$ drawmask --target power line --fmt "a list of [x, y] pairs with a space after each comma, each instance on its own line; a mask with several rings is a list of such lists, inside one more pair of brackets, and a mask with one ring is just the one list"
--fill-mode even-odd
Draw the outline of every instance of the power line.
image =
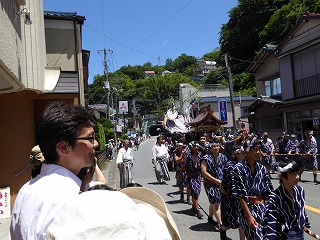
[[[95, 29], [87, 25], [84, 25], [84, 26], [101, 35], [105, 38], [107, 38], [129, 49], [130, 49], [130, 51], [121, 57], [120, 56], [119, 60], [126, 56], [131, 52], [134, 51], [150, 58], [154, 59], [159, 60], [158, 58], [152, 56], [138, 50], [135, 49], [139, 46], [149, 38], [160, 29], [165, 25], [171, 20], [180, 12], [192, 2], [194, 0], [191, 0], [183, 6], [177, 11], [168, 19], [165, 21], [158, 27], [153, 31], [146, 37], [141, 41], [134, 47], [133, 48], [114, 39], [104, 34], [104, 19], [103, 21], [103, 33], [102, 33]], [[103, 17], [104, 18], [104, 14]], [[103, 10], [103, 7], [102, 8]]]
[[[159, 27], [158, 27], [153, 31], [146, 37], [133, 48], [134, 49], [135, 49], [139, 46], [155, 33], [161, 28], [165, 25], [171, 20], [180, 12], [192, 2], [194, 0], [191, 0], [187, 3], [181, 8], [176, 12], [168, 19], [161, 24], [160, 25]], [[129, 51], [129, 52], [125, 54], [121, 57], [119, 58], [121, 59], [126, 56], [134, 50]]]
[[110, 40], [115, 42], [122, 46], [123, 46], [134, 51], [150, 58], [158, 60], [157, 59], [157, 57], [153, 57], [153, 56], [147, 54], [133, 48], [114, 39], [102, 33], [95, 29], [90, 27], [91, 26], [85, 25], [84, 26], [97, 33], [101, 35], [106, 38], [110, 39]]

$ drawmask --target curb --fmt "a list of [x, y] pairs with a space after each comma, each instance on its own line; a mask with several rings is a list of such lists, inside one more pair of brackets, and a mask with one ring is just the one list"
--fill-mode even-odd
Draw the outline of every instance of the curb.
[[105, 164], [104, 168], [102, 169], [101, 170], [106, 179], [107, 183], [107, 185], [115, 189], [120, 189], [120, 177], [118, 169], [116, 166], [116, 157], [115, 155], [115, 159], [110, 161], [107, 161]]

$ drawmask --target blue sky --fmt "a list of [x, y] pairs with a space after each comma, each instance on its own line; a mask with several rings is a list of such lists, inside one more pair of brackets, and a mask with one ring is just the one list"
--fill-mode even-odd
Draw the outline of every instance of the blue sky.
[[51, 11], [56, 11], [77, 12], [78, 15], [85, 16], [86, 20], [83, 27], [83, 48], [91, 52], [90, 57], [89, 68], [90, 74], [88, 83], [92, 83], [93, 76], [97, 74], [103, 74], [103, 53], [97, 50], [111, 49], [113, 53], [107, 55], [109, 71], [113, 72], [123, 66], [129, 65], [133, 66], [138, 65], [142, 65], [147, 62], [151, 62], [152, 65], [165, 64], [166, 59], [170, 58], [174, 60], [183, 53], [196, 57], [201, 57], [206, 53], [210, 52], [219, 46], [218, 39], [221, 26], [228, 21], [228, 12], [237, 5], [238, 0], [163, 0], [161, 1], [149, 0], [43, 0], [44, 6], [44, 10]]

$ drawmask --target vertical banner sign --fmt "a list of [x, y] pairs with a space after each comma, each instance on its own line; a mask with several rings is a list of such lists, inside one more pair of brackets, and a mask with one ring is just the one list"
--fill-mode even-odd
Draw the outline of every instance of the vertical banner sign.
[[124, 113], [128, 113], [128, 101], [119, 101], [119, 112], [120, 114]]
[[227, 101], [219, 101], [219, 107], [220, 117], [221, 121], [227, 122], [228, 121], [227, 116]]
[[10, 209], [11, 211], [10, 202], [10, 187], [6, 187], [4, 188], [0, 188], [0, 219], [8, 218], [11, 216]]

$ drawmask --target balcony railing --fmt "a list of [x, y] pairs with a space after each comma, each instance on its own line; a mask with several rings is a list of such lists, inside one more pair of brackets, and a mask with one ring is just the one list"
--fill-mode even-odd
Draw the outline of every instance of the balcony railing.
[[320, 94], [320, 75], [316, 75], [314, 76], [302, 79], [296, 80], [292, 83], [294, 84], [295, 97], [302, 97], [309, 96], [313, 95]]

